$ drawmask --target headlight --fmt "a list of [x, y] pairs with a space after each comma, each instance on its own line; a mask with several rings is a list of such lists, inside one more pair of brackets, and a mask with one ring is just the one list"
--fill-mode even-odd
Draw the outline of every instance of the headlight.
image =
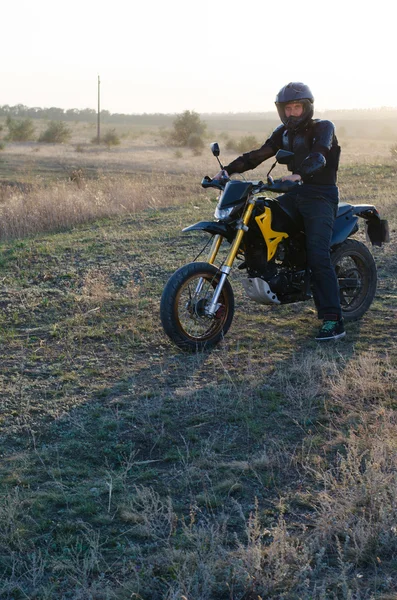
[[219, 219], [220, 220], [224, 220], [228, 218], [232, 213], [235, 207], [233, 206], [226, 208], [221, 209], [217, 206], [215, 210], [215, 218]]

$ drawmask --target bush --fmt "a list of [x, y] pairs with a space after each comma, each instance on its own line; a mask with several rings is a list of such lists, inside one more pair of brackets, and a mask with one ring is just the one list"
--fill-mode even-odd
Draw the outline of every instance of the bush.
[[259, 147], [259, 143], [256, 137], [252, 135], [248, 135], [243, 137], [239, 140], [233, 139], [228, 139], [226, 143], [226, 149], [230, 151], [234, 151], [242, 153], [247, 152]]
[[106, 132], [101, 141], [103, 143], [109, 148], [112, 146], [115, 146], [120, 145], [121, 141], [115, 129], [111, 129]]
[[247, 152], [259, 147], [259, 143], [256, 137], [252, 135], [248, 135], [241, 138], [238, 144], [238, 151], [242, 153]]
[[198, 145], [197, 139], [200, 138], [202, 146], [204, 145], [200, 137], [204, 134], [206, 128], [206, 124], [202, 122], [198, 113], [187, 110], [177, 116], [173, 123], [173, 130], [170, 136], [171, 143], [181, 146], [189, 146], [189, 140], [193, 140], [192, 135], [197, 140], [192, 143]]
[[6, 138], [11, 141], [28, 141], [33, 139], [35, 131], [33, 123], [31, 119], [15, 120], [8, 116], [6, 122], [9, 132]]
[[115, 146], [120, 145], [121, 141], [121, 140], [115, 129], [114, 128], [110, 130], [109, 130], [98, 140], [97, 136], [91, 139], [91, 143], [94, 144], [105, 144], [108, 148], [108, 150], [111, 146]]
[[63, 143], [69, 140], [71, 133], [70, 129], [66, 125], [66, 124], [60, 121], [50, 121], [50, 122], [47, 128], [40, 136], [38, 140], [39, 142], [52, 143]]
[[204, 143], [201, 137], [196, 133], [194, 133], [189, 136], [187, 143], [187, 146], [192, 149], [195, 155], [200, 155], [204, 147]]
[[238, 151], [238, 141], [235, 139], [228, 139], [226, 142], [226, 150], [231, 151]]
[[397, 142], [390, 147], [391, 156], [393, 160], [397, 161]]

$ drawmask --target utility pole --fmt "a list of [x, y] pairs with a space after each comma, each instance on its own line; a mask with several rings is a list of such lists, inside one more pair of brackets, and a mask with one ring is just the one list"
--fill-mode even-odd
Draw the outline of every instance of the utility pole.
[[100, 77], [98, 74], [98, 103], [97, 122], [97, 142], [100, 143]]

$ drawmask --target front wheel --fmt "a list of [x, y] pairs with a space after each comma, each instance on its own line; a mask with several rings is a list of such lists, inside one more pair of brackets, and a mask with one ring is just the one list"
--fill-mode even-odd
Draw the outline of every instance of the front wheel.
[[360, 241], [349, 239], [336, 247], [331, 257], [339, 284], [342, 315], [346, 320], [354, 320], [363, 316], [370, 306], [375, 295], [377, 282], [377, 269], [372, 255], [368, 248]]
[[180, 268], [171, 276], [164, 289], [161, 300], [160, 313], [162, 324], [165, 332], [175, 344], [184, 350], [197, 351], [210, 348], [216, 345], [227, 332], [232, 322], [234, 313], [234, 296], [232, 288], [227, 279], [224, 284], [218, 302], [218, 307], [213, 317], [206, 315], [206, 309], [210, 302], [221, 275], [218, 269], [208, 263], [198, 262], [188, 264]]

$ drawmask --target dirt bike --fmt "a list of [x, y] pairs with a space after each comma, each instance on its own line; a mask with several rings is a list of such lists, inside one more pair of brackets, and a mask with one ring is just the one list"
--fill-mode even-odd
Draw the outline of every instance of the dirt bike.
[[[228, 278], [236, 259], [241, 261], [237, 269], [247, 271], [242, 283], [248, 298], [263, 305], [277, 305], [305, 301], [311, 298], [310, 270], [307, 265], [303, 224], [279, 199], [261, 196], [265, 190], [279, 194], [287, 192], [300, 183], [272, 179], [270, 173], [277, 163], [288, 164], [294, 153], [279, 149], [274, 163], [268, 173], [266, 182], [254, 181], [204, 178], [201, 185], [205, 188], [216, 188], [220, 193], [215, 212], [216, 221], [202, 221], [185, 228], [183, 232], [206, 231], [213, 237], [206, 262], [192, 262], [178, 269], [168, 280], [161, 297], [160, 314], [164, 331], [175, 344], [183, 350], [198, 351], [215, 346], [229, 330], [234, 316], [234, 293]], [[376, 291], [377, 271], [372, 254], [364, 243], [349, 238], [359, 230], [359, 218], [364, 219], [367, 239], [374, 245], [380, 246], [389, 239], [387, 220], [382, 220], [376, 208], [372, 205], [340, 203], [334, 225], [331, 247], [331, 258], [338, 278], [343, 318], [348, 321], [361, 318], [371, 305]], [[215, 263], [222, 245], [225, 241], [231, 245], [224, 261], [217, 267]], [[218, 143], [213, 143], [210, 147], [222, 170]]]

